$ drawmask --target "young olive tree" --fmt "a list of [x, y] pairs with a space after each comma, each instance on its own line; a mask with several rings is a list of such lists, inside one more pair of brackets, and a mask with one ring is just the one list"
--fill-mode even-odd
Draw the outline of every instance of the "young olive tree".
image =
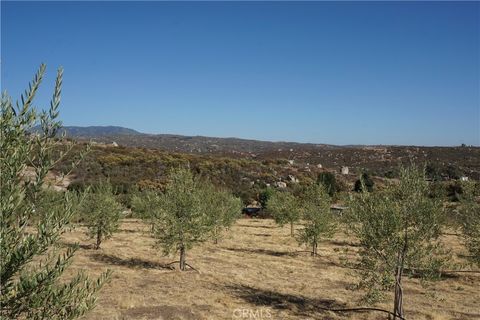
[[300, 219], [301, 213], [301, 206], [299, 200], [292, 193], [288, 192], [276, 191], [271, 196], [267, 203], [267, 206], [273, 217], [276, 223], [282, 226], [289, 222], [290, 226], [290, 231], [292, 238], [294, 235], [294, 223]]
[[317, 184], [313, 184], [305, 190], [301, 197], [302, 211], [303, 211], [302, 218], [304, 222], [304, 228], [299, 231], [298, 240], [300, 244], [307, 244], [311, 246], [312, 250], [311, 255], [316, 257], [319, 239], [331, 237], [335, 231], [335, 227], [336, 225], [333, 214], [331, 213], [330, 206], [331, 199], [325, 188]]
[[212, 186], [205, 186], [205, 191], [204, 202], [208, 207], [212, 228], [212, 236], [215, 244], [217, 244], [220, 237], [222, 229], [228, 229], [234, 223], [241, 213], [243, 206], [241, 199], [233, 196], [231, 193], [223, 190], [218, 190]]
[[102, 242], [105, 240], [109, 239], [118, 228], [121, 216], [122, 206], [116, 199], [111, 183], [103, 182], [98, 185], [92, 187], [85, 200], [83, 210], [84, 211], [85, 223], [87, 227], [87, 234], [90, 238], [95, 239], [95, 249], [99, 249]]
[[[20, 101], [14, 105], [6, 92], [1, 97], [0, 136], [0, 267], [0, 319], [75, 319], [94, 307], [97, 292], [108, 277], [108, 273], [93, 281], [81, 273], [75, 275], [69, 280], [63, 279], [62, 275], [72, 261], [76, 248], [69, 248], [62, 254], [57, 254], [54, 249], [59, 247], [60, 236], [65, 232], [72, 216], [77, 208], [69, 193], [62, 194], [61, 206], [55, 205], [55, 210], [49, 210], [42, 198], [46, 175], [65, 154], [72, 149], [65, 141], [61, 142], [55, 137], [62, 124], [57, 120], [62, 80], [62, 69], [58, 70], [53, 97], [48, 111], [39, 112], [31, 105], [45, 72], [46, 67], [42, 64]], [[32, 135], [32, 130], [39, 123], [41, 132]], [[41, 208], [41, 219], [35, 217], [36, 208]], [[29, 180], [25, 174], [32, 169], [34, 173]], [[61, 148], [66, 149], [58, 153]]]
[[413, 168], [402, 169], [399, 183], [388, 185], [386, 189], [373, 192], [367, 192], [367, 188], [363, 187], [361, 192], [351, 201], [348, 215], [351, 229], [360, 242], [360, 261], [357, 269], [361, 276], [360, 285], [368, 289], [367, 300], [373, 301], [378, 299], [382, 290], [394, 289], [394, 305], [393, 312], [395, 318], [404, 317], [403, 298], [403, 276], [409, 273], [415, 272], [426, 279], [439, 276], [439, 270], [446, 261], [439, 239], [443, 214], [441, 203], [428, 196], [429, 190], [423, 170]]
[[155, 192], [148, 190], [143, 190], [145, 191], [138, 192], [132, 195], [131, 202], [131, 206], [135, 216], [143, 219], [148, 220], [152, 217], [152, 213], [157, 206], [154, 201], [157, 197], [157, 194]]
[[153, 235], [156, 239], [158, 244], [162, 247], [165, 255], [172, 253], [180, 252], [180, 259], [179, 264], [182, 271], [186, 270], [186, 251], [196, 244], [204, 241], [211, 237], [213, 226], [210, 211], [210, 204], [207, 203], [205, 195], [205, 182], [194, 176], [189, 169], [178, 169], [169, 174], [169, 182], [166, 187], [164, 193], [158, 195], [155, 201], [159, 206], [154, 210], [152, 219], [153, 225]]
[[463, 193], [459, 211], [460, 216], [460, 220], [464, 242], [470, 254], [469, 259], [480, 267], [480, 204], [477, 199], [477, 195], [475, 183], [471, 182], [467, 182], [463, 184]]

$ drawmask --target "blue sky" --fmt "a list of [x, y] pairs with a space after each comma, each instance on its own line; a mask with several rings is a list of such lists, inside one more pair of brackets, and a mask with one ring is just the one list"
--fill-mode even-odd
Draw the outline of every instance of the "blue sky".
[[38, 106], [46, 106], [52, 92], [55, 70], [59, 65], [65, 68], [61, 115], [64, 125], [119, 125], [150, 133], [168, 133], [339, 144], [458, 145], [462, 143], [480, 145], [480, 2], [420, 2], [145, 2], [1, 2], [1, 30], [2, 90], [7, 89], [16, 100], [42, 61], [49, 67], [37, 101]]

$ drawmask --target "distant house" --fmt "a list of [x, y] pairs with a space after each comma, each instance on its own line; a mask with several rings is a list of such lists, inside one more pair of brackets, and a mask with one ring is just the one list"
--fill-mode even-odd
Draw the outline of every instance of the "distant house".
[[341, 174], [344, 175], [348, 175], [349, 173], [349, 168], [347, 166], [343, 166], [341, 169]]
[[460, 182], [461, 181], [465, 182], [469, 180], [470, 179], [466, 176], [461, 176], [460, 178]]
[[120, 146], [114, 141], [113, 141], [111, 145], [111, 146], [116, 147]]
[[294, 164], [294, 160], [288, 160], [288, 162], [291, 166], [292, 165]]

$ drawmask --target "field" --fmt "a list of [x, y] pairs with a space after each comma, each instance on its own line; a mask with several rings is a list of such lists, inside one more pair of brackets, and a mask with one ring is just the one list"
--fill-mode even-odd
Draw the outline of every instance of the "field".
[[[334, 313], [324, 308], [346, 308], [360, 306], [361, 291], [353, 290], [356, 280], [353, 270], [345, 267], [340, 258], [348, 247], [349, 259], [355, 259], [355, 243], [340, 231], [334, 238], [319, 244], [319, 257], [312, 257], [289, 236], [289, 227], [278, 228], [272, 220], [240, 219], [218, 244], [208, 242], [195, 247], [187, 253], [187, 262], [196, 269], [184, 272], [173, 270], [168, 264], [179, 257], [163, 257], [160, 250], [153, 247], [153, 241], [148, 232], [148, 226], [136, 219], [124, 219], [119, 231], [98, 250], [90, 248], [91, 241], [86, 238], [83, 227], [77, 227], [62, 240], [65, 245], [81, 243], [69, 272], [84, 271], [92, 275], [96, 275], [108, 268], [114, 271], [111, 281], [102, 289], [96, 309], [86, 315], [84, 319], [293, 319], [387, 319], [386, 315], [378, 312], [350, 313]], [[405, 310], [408, 319], [480, 319], [480, 313], [480, 275], [469, 273], [448, 274], [441, 280], [423, 287], [418, 279], [405, 278]], [[460, 262], [464, 249], [453, 231], [443, 238], [456, 260]], [[391, 298], [376, 307], [391, 310]]]

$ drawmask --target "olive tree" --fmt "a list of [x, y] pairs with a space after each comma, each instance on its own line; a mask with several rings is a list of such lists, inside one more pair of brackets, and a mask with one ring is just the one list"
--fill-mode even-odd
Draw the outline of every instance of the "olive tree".
[[323, 238], [327, 238], [332, 236], [335, 230], [335, 221], [330, 209], [330, 204], [331, 200], [325, 188], [316, 184], [314, 184], [304, 190], [301, 196], [302, 215], [302, 219], [304, 223], [304, 228], [299, 231], [298, 236], [298, 240], [300, 244], [306, 244], [310, 245], [312, 249], [311, 253], [312, 257], [317, 255], [317, 249], [319, 240]]
[[210, 216], [212, 228], [212, 236], [215, 244], [218, 243], [219, 237], [220, 239], [222, 229], [227, 229], [234, 223], [241, 213], [243, 206], [241, 199], [233, 196], [230, 192], [223, 190], [218, 190], [212, 186], [207, 185], [205, 188], [204, 204], [207, 206], [206, 210], [208, 210]]
[[440, 234], [443, 215], [441, 203], [428, 196], [429, 190], [423, 170], [412, 167], [401, 169], [400, 179], [399, 183], [388, 185], [384, 190], [373, 192], [367, 192], [367, 188], [362, 187], [363, 192], [359, 193], [351, 202], [348, 214], [350, 225], [350, 229], [358, 239], [361, 247], [359, 264], [357, 269], [361, 277], [360, 285], [368, 290], [367, 297], [371, 302], [380, 298], [381, 290], [394, 289], [394, 302], [393, 313], [396, 317], [404, 317], [403, 298], [403, 276], [416, 272], [418, 276], [428, 279], [439, 275], [439, 270], [446, 261], [442, 247], [438, 239]]
[[101, 183], [91, 188], [86, 197], [83, 208], [84, 214], [84, 220], [87, 227], [87, 234], [90, 238], [95, 239], [95, 249], [99, 249], [101, 244], [104, 240], [109, 239], [118, 228], [121, 216], [122, 206], [116, 199], [112, 186], [109, 182], [101, 182]]
[[154, 202], [158, 205], [154, 210], [152, 214], [152, 231], [158, 245], [162, 247], [165, 255], [172, 253], [180, 252], [180, 259], [179, 264], [182, 271], [186, 270], [186, 252], [196, 244], [204, 241], [211, 237], [213, 226], [210, 211], [210, 207], [205, 196], [205, 182], [197, 177], [194, 177], [191, 171], [187, 169], [178, 169], [171, 172], [168, 176], [169, 181], [163, 194], [158, 194]]
[[[108, 272], [96, 280], [90, 279], [82, 273], [77, 273], [67, 280], [62, 277], [72, 260], [77, 247], [67, 249], [59, 254], [56, 250], [60, 245], [59, 240], [69, 224], [71, 218], [77, 208], [69, 193], [60, 194], [62, 210], [48, 210], [48, 206], [42, 205], [42, 219], [35, 218], [35, 212], [42, 201], [46, 175], [63, 156], [71, 149], [65, 141], [61, 141], [55, 138], [62, 124], [57, 120], [62, 81], [62, 69], [58, 70], [53, 96], [48, 111], [38, 111], [31, 106], [45, 72], [46, 68], [43, 63], [21, 99], [14, 105], [6, 92], [2, 94], [1, 103], [0, 128], [0, 259], [0, 319], [75, 319], [94, 307], [97, 292], [108, 277]], [[40, 126], [37, 134], [31, 133], [38, 123]], [[30, 170], [35, 173], [28, 178], [26, 173]]]
[[469, 252], [469, 256], [470, 260], [480, 266], [480, 205], [477, 199], [477, 193], [475, 189], [475, 183], [471, 182], [467, 182], [462, 185], [464, 191], [462, 197], [459, 210], [461, 227], [465, 245]]
[[290, 233], [293, 238], [294, 235], [294, 223], [300, 219], [301, 213], [301, 207], [298, 198], [293, 195], [292, 193], [284, 191], [275, 191], [268, 200], [267, 205], [276, 223], [282, 226], [289, 222], [290, 226]]
[[145, 191], [138, 192], [132, 195], [131, 204], [132, 210], [136, 216], [145, 220], [151, 222], [152, 214], [155, 209], [159, 205], [155, 202], [158, 198], [156, 192], [149, 190], [143, 190]]

